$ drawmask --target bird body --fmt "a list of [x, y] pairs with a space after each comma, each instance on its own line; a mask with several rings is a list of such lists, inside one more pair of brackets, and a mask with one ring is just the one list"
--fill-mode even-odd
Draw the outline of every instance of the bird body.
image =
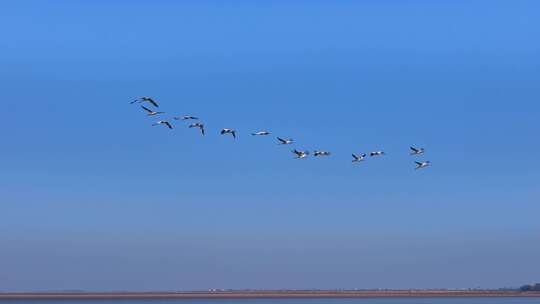
[[381, 156], [385, 155], [385, 152], [383, 151], [373, 151], [375, 152], [371, 152], [370, 155], [372, 157], [377, 156]]
[[159, 107], [158, 103], [153, 99], [149, 97], [144, 96], [136, 99], [131, 102], [131, 104], [138, 102], [139, 103], [147, 102], [151, 104], [157, 108], [158, 107]]
[[222, 135], [226, 134], [230, 134], [234, 137], [232, 138], [236, 138], [236, 130], [227, 128], [225, 128], [221, 130], [220, 134]]
[[167, 121], [160, 120], [160, 121], [155, 122], [157, 123], [152, 124], [152, 126], [163, 125], [167, 126], [169, 129], [173, 129], [172, 125]]
[[270, 135], [270, 132], [266, 131], [261, 131], [253, 133], [250, 135], [257, 136], [263, 136]]
[[410, 147], [411, 151], [410, 155], [419, 155], [424, 153], [425, 149], [423, 148], [416, 148], [412, 146]]
[[425, 161], [423, 162], [414, 162], [416, 163], [416, 167], [415, 170], [421, 169], [430, 166], [431, 162], [429, 161]]
[[190, 128], [199, 128], [201, 132], [201, 133], [204, 137], [205, 133], [204, 124], [200, 123], [194, 123], [187, 126]]
[[175, 120], [198, 120], [199, 118], [192, 116], [184, 116], [180, 117], [174, 117]]
[[295, 141], [294, 140], [290, 138], [286, 139], [285, 139], [278, 137], [277, 136], [277, 140], [281, 143], [278, 143], [284, 145], [291, 144]]
[[354, 154], [352, 154], [353, 159], [352, 162], [359, 162], [364, 160], [366, 156], [366, 154], [362, 154], [359, 156], [358, 156]]
[[309, 151], [300, 151], [295, 149], [291, 151], [293, 152], [292, 153], [296, 154], [296, 158], [299, 158], [300, 159], [308, 157], [309, 153]]
[[314, 156], [318, 156], [316, 157], [323, 156], [330, 156], [331, 154], [331, 152], [323, 151], [314, 151]]
[[166, 112], [155, 111], [148, 108], [144, 106], [141, 106], [141, 108], [142, 108], [146, 111], [148, 116], [154, 116], [156, 115], [165, 113]]

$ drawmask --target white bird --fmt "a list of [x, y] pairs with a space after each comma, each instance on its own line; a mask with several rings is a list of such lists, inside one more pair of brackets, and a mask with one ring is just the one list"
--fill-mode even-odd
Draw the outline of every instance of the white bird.
[[143, 108], [148, 114], [146, 115], [151, 116], [152, 116], [165, 113], [166, 112], [154, 111], [152, 110], [143, 106], [140, 107]]
[[277, 137], [277, 140], [281, 142], [279, 143], [283, 145], [291, 144], [293, 143], [293, 139], [289, 138], [290, 139], [283, 139], [279, 137]]
[[352, 162], [359, 162], [364, 160], [366, 156], [366, 154], [362, 154], [359, 156], [358, 156], [354, 154], [352, 154], [353, 159]]
[[412, 146], [410, 148], [412, 152], [411, 151], [410, 155], [419, 155], [424, 153], [425, 149], [423, 148], [416, 148]]
[[314, 151], [314, 156], [330, 156], [331, 154], [331, 152], [323, 151]]
[[261, 131], [253, 133], [250, 135], [257, 136], [263, 136], [270, 135], [270, 132], [266, 131]]
[[180, 117], [174, 117], [175, 120], [198, 120], [199, 118], [192, 116], [184, 116]]
[[151, 125], [154, 126], [160, 125], [162, 124], [166, 126], [170, 129], [173, 129], [172, 125], [167, 121], [166, 121], [160, 120], [162, 121], [158, 121], [155, 123]]
[[296, 154], [298, 156], [295, 158], [306, 158], [309, 154], [309, 152], [307, 151], [300, 151], [295, 149], [291, 151], [293, 152], [292, 153]]
[[236, 130], [232, 129], [225, 128], [221, 130], [220, 134], [224, 135], [225, 134], [231, 134], [235, 139], [236, 137]]
[[203, 136], [205, 135], [204, 124], [200, 123], [194, 123], [187, 126], [190, 128], [199, 128]]
[[422, 162], [415, 162], [417, 166], [416, 166], [415, 170], [425, 168], [429, 166], [430, 166], [431, 162], [429, 161], [426, 161]]
[[147, 96], [138, 98], [131, 102], [131, 104], [138, 102], [139, 103], [148, 102], [152, 104], [153, 106], [158, 107], [160, 107], [159, 106], [155, 100], [149, 97], [145, 97]]
[[381, 156], [385, 155], [385, 152], [381, 151], [373, 151], [375, 152], [371, 152], [370, 155], [371, 157], [376, 156]]

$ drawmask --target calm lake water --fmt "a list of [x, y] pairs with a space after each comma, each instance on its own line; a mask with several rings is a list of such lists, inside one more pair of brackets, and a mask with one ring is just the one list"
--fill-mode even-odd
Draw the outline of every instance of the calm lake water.
[[56, 303], [63, 304], [125, 304], [129, 303], [140, 304], [173, 304], [177, 303], [182, 304], [231, 304], [235, 303], [242, 304], [335, 304], [540, 304], [540, 298], [370, 298], [360, 298], [356, 299], [229, 299], [225, 300], [219, 299], [210, 300], [204, 299], [192, 300], [184, 299], [180, 300], [176, 299], [170, 300], [0, 300], [0, 303], [29, 304], [34, 304], [43, 303], [52, 304]]

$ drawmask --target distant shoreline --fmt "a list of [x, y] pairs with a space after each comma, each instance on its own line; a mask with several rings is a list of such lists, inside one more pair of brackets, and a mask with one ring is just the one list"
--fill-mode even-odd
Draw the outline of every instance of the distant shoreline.
[[51, 292], [29, 293], [0, 293], [0, 300], [7, 299], [243, 299], [266, 298], [367, 298], [390, 297], [540, 297], [540, 292], [501, 291], [491, 290], [391, 290], [367, 290], [363, 291], [248, 291], [184, 292], [71, 292]]

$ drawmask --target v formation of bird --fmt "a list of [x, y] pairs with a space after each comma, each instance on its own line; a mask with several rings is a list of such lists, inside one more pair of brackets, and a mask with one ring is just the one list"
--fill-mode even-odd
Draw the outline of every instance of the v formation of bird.
[[[153, 98], [144, 96], [145, 97], [140, 97], [132, 101], [131, 104], [137, 103], [142, 104], [146, 104], [148, 107], [141, 105], [141, 108], [146, 112], [147, 116], [154, 116], [166, 113], [158, 110], [159, 105]], [[189, 128], [198, 128], [203, 137], [205, 134], [205, 127], [203, 123], [199, 121], [199, 118], [191, 115], [184, 115], [186, 116], [173, 117], [174, 120], [187, 121], [197, 121], [186, 126]], [[352, 153], [352, 162], [355, 163], [364, 161], [369, 154], [370, 157], [380, 157], [387, 154], [383, 151], [375, 151], [368, 153], [359, 154]], [[311, 152], [294, 149], [291, 152], [299, 159], [307, 158]], [[237, 137], [237, 130], [230, 128], [223, 128], [220, 132], [221, 135], [231, 135], [235, 140]], [[415, 156], [424, 155], [425, 149], [412, 146], [410, 148], [410, 155]], [[154, 126], [164, 126], [173, 130], [173, 126], [169, 120], [159, 120], [151, 125]], [[293, 138], [288, 138], [276, 137], [278, 145], [289, 145], [294, 143]], [[431, 165], [431, 161], [415, 161], [416, 166], [415, 170], [426, 168]], [[331, 152], [314, 150], [313, 155], [315, 157], [326, 157], [331, 155]], [[261, 130], [250, 134], [253, 136], [269, 136], [271, 133], [265, 130]], [[148, 108], [152, 106], [157, 109]]]

